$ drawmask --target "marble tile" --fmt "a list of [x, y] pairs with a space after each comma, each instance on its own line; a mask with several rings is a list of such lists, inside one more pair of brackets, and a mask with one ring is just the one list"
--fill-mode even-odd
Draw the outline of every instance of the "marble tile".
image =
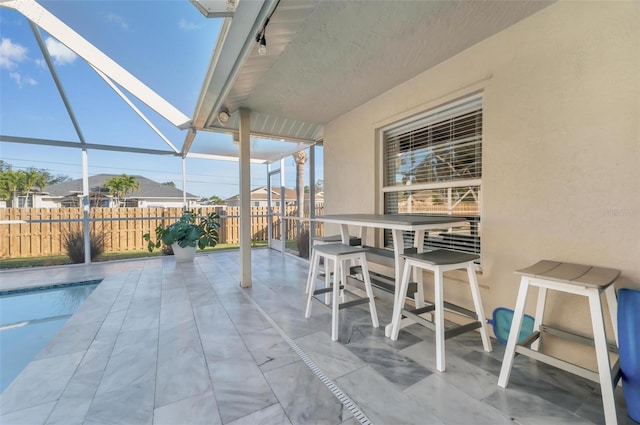
[[330, 379], [334, 379], [348, 373], [365, 365], [365, 363], [339, 342], [331, 341], [330, 335], [325, 332], [318, 332], [307, 336], [299, 338], [294, 341], [305, 353]]
[[159, 407], [212, 390], [205, 358], [200, 343], [195, 323], [193, 321], [177, 325], [169, 331], [162, 331], [159, 338], [158, 361], [156, 376], [155, 407]]
[[433, 373], [410, 358], [393, 349], [377, 338], [372, 337], [368, 337], [349, 344], [346, 346], [350, 351], [376, 371], [388, 381], [403, 389], [414, 384]]
[[437, 372], [436, 367], [436, 356], [434, 343], [430, 343], [425, 341], [402, 350], [401, 353], [417, 362], [433, 372], [439, 374], [441, 378], [475, 399], [481, 400], [493, 393], [497, 388], [497, 377], [493, 374], [457, 356], [450, 354], [445, 356], [446, 370], [444, 373]]
[[[591, 392], [593, 387], [587, 380], [578, 378], [554, 368], [550, 370], [545, 366], [531, 359], [519, 355], [515, 360], [511, 373], [508, 388], [521, 389], [530, 394], [535, 395], [552, 403], [567, 409], [572, 412], [578, 409], [587, 395]], [[497, 377], [500, 372], [502, 362], [477, 352], [472, 352], [464, 356], [465, 360], [474, 361], [481, 357], [481, 363], [484, 370], [488, 370]], [[556, 378], [552, 380], [562, 384], [557, 386], [547, 381], [547, 370], [555, 375], [559, 373], [564, 376], [564, 383]]]
[[276, 403], [268, 407], [231, 422], [226, 425], [253, 425], [257, 424], [264, 425], [291, 425], [291, 421], [287, 417], [280, 404]]
[[145, 330], [135, 331], [122, 332], [119, 336], [105, 370], [100, 386], [97, 394], [110, 392], [143, 382], [151, 381], [155, 382], [157, 358], [158, 340], [158, 336], [157, 332], [151, 332]]
[[0, 414], [0, 424], [15, 425], [39, 425], [44, 424], [48, 417], [56, 402], [49, 402], [29, 408], [8, 413], [2, 411]]
[[[597, 388], [586, 398], [580, 408], [574, 413], [578, 416], [595, 424], [599, 424], [604, 423], [604, 413], [600, 388]], [[621, 387], [619, 385], [614, 392], [617, 412], [618, 425], [638, 425], [628, 414], [626, 401]]]
[[245, 332], [241, 336], [254, 359], [256, 364], [258, 365], [263, 373], [267, 371], [281, 367], [300, 360], [298, 356], [289, 345], [274, 328], [267, 328], [258, 330]]
[[94, 322], [83, 324], [71, 325], [65, 324], [52, 340], [37, 354], [36, 359], [42, 359], [67, 354], [86, 351], [89, 346], [92, 342], [101, 324]]
[[331, 392], [313, 373], [304, 363], [299, 362], [265, 373], [265, 376], [292, 424], [340, 424], [345, 418], [344, 406]]
[[499, 410], [519, 423], [535, 424], [552, 423], [581, 424], [589, 423], [573, 414], [568, 410], [528, 392], [523, 390], [508, 387], [507, 389], [498, 388], [495, 392], [482, 401]]
[[101, 371], [96, 373], [79, 375], [77, 374], [73, 376], [55, 407], [46, 421], [46, 425], [62, 425], [83, 424], [92, 401], [99, 384], [102, 375]]
[[61, 395], [75, 371], [82, 358], [83, 353], [72, 353], [33, 361], [29, 363], [13, 382], [0, 394], [0, 410], [5, 414], [29, 408], [57, 400]]
[[216, 401], [212, 391], [209, 391], [160, 407], [155, 408], [154, 412], [153, 425], [174, 425], [179, 424], [200, 425], [221, 425], [222, 421], [219, 414]]
[[443, 424], [441, 420], [435, 416], [423, 405], [400, 391], [394, 386], [389, 384], [387, 380], [370, 367], [366, 366], [337, 379], [336, 383], [360, 408], [367, 417], [375, 424]]
[[154, 381], [147, 381], [128, 385], [117, 390], [106, 392], [96, 394], [87, 414], [84, 425], [151, 425], [153, 420], [153, 405]]
[[435, 374], [406, 389], [404, 393], [426, 408], [443, 422], [450, 425], [462, 424], [489, 425], [508, 424], [512, 423], [511, 419], [497, 410], [474, 398], [443, 379], [442, 374]]
[[188, 299], [184, 301], [168, 303], [163, 303], [160, 310], [160, 323], [163, 327], [168, 326], [173, 326], [180, 323], [188, 322], [193, 320], [193, 310], [191, 304]]
[[236, 359], [227, 359], [208, 364], [212, 383], [221, 418], [226, 423], [262, 409], [276, 402], [276, 398], [260, 370], [255, 364]]

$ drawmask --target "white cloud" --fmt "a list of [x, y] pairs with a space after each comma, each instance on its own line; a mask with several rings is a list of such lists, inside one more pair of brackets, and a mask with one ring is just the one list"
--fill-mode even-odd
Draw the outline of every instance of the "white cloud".
[[35, 59], [35, 63], [38, 67], [46, 69], [46, 61], [43, 59]]
[[48, 37], [45, 41], [46, 46], [49, 53], [53, 59], [56, 65], [64, 65], [72, 63], [77, 59], [77, 55], [62, 44], [58, 41], [51, 37]]
[[115, 24], [126, 30], [130, 28], [128, 24], [123, 17], [120, 16], [114, 13], [109, 13], [106, 17], [107, 21]]
[[26, 53], [27, 51], [26, 47], [19, 44], [14, 44], [10, 39], [6, 38], [2, 38], [0, 42], [0, 68], [9, 69], [13, 69], [17, 67], [18, 62], [24, 61], [27, 57]]
[[197, 30], [201, 28], [205, 25], [204, 23], [198, 24], [186, 20], [186, 19], [183, 18], [179, 20], [178, 25], [179, 29], [189, 32], [189, 31], [193, 31]]
[[20, 74], [16, 72], [11, 72], [9, 75], [11, 79], [13, 79], [20, 88], [24, 87], [26, 85], [30, 86], [34, 86], [38, 84], [38, 82], [34, 79], [28, 76], [23, 76]]

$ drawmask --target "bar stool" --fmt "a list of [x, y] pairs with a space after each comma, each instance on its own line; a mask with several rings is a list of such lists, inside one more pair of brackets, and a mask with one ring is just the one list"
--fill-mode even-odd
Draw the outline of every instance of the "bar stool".
[[[339, 310], [368, 302], [373, 326], [377, 329], [379, 325], [366, 258], [366, 248], [352, 246], [340, 243], [333, 243], [314, 246], [310, 268], [310, 278], [307, 284], [308, 292], [305, 317], [310, 319], [313, 295], [332, 292], [332, 328], [331, 337], [333, 341], [338, 341], [338, 328]], [[352, 260], [360, 262], [367, 297], [346, 302], [338, 303], [340, 291], [345, 288], [347, 280], [347, 273]], [[325, 260], [326, 265], [330, 260], [333, 264], [334, 283], [329, 288], [328, 279], [329, 272], [325, 274], [325, 289], [313, 290], [319, 268], [321, 258]]]
[[[488, 352], [492, 351], [492, 345], [490, 340], [476, 276], [473, 267], [473, 262], [480, 257], [477, 255], [442, 249], [414, 254], [407, 254], [403, 256], [405, 261], [399, 293], [406, 294], [412, 269], [422, 269], [434, 272], [435, 300], [433, 304], [413, 310], [404, 310], [404, 296], [399, 297], [396, 303], [392, 320], [391, 340], [397, 340], [403, 316], [408, 318], [434, 331], [436, 335], [436, 369], [441, 372], [445, 372], [445, 348], [444, 344], [446, 339], [480, 328], [481, 337], [484, 350]], [[475, 312], [444, 301], [443, 284], [443, 272], [466, 268], [468, 276]], [[446, 330], [444, 328], [444, 315], [445, 307], [455, 313], [474, 319], [473, 322]], [[419, 315], [435, 311], [435, 318], [433, 322], [422, 317]]]
[[[498, 382], [498, 386], [506, 389], [516, 353], [528, 356], [600, 384], [606, 424], [617, 424], [617, 417], [614, 390], [619, 378], [619, 359], [612, 368], [610, 361], [601, 298], [603, 292], [606, 296], [617, 347], [617, 300], [613, 284], [620, 274], [619, 270], [546, 260], [542, 260], [532, 266], [516, 271], [521, 277], [520, 285], [508, 340]], [[588, 297], [593, 333], [593, 339], [543, 325], [543, 318], [547, 293], [549, 289]], [[538, 344], [543, 331], [590, 345], [595, 344], [595, 349], [598, 369], [597, 373], [538, 351]], [[517, 345], [517, 340], [522, 321], [528, 292], [531, 287], [538, 287], [538, 296], [534, 327], [534, 332]]]
[[[329, 236], [317, 237], [312, 238], [312, 252], [310, 260], [310, 264], [313, 264], [314, 260], [315, 251], [313, 248], [317, 245], [321, 245], [331, 243], [340, 243], [342, 239], [341, 235], [327, 235]], [[308, 294], [312, 284], [311, 275], [313, 268], [310, 266], [305, 290], [305, 294]], [[361, 238], [353, 236], [350, 236], [349, 245], [352, 246], [361, 246]], [[325, 276], [326, 287], [329, 287], [329, 282], [330, 277], [328, 273]], [[325, 303], [328, 304], [329, 302], [328, 298], [326, 298]]]

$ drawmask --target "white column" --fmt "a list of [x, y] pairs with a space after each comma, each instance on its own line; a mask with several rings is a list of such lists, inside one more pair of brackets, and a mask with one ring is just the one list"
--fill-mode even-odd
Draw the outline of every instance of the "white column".
[[243, 108], [239, 110], [240, 115], [239, 136], [239, 170], [240, 192], [240, 265], [240, 283], [241, 287], [251, 287], [252, 283], [251, 272], [251, 209], [250, 198], [251, 194], [250, 181], [250, 110]]
[[188, 208], [188, 207], [186, 199], [186, 159], [184, 156], [182, 159], [182, 177], [183, 197], [183, 210], [189, 209]]
[[84, 244], [84, 264], [91, 264], [90, 234], [89, 221], [89, 211], [90, 207], [88, 173], [88, 159], [87, 150], [83, 143], [82, 154], [82, 164], [83, 186], [83, 222]]

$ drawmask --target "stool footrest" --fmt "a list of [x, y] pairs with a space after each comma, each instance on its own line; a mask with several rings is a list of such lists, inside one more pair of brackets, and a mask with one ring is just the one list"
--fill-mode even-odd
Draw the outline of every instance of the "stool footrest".
[[427, 328], [433, 331], [437, 330], [436, 329], [434, 324], [430, 321], [414, 313], [414, 311], [404, 310], [403, 308], [402, 312], [402, 316], [406, 317]]
[[[540, 331], [552, 335], [560, 337], [587, 345], [594, 346], [595, 344], [593, 338], [589, 336], [562, 329], [542, 324], [540, 327]], [[618, 349], [615, 342], [607, 341], [608, 351], [614, 353], [618, 353]]]
[[412, 310], [410, 312], [416, 315], [419, 315], [430, 312], [435, 310], [435, 305], [429, 305], [424, 307]]
[[590, 380], [596, 383], [600, 383], [600, 381], [598, 373], [546, 354], [518, 345], [515, 348], [516, 353], [522, 354], [539, 361], [574, 374]]
[[338, 305], [338, 309], [343, 309], [353, 307], [361, 304], [368, 303], [370, 301], [368, 297], [364, 298], [362, 298], [342, 303]]
[[541, 337], [541, 333], [538, 331], [534, 331], [529, 335], [520, 343], [518, 344], [524, 347], [528, 347], [530, 345], [535, 341]]
[[[430, 312], [434, 310], [435, 306], [428, 306], [419, 309], [411, 310], [402, 309], [402, 316], [406, 317], [430, 329], [435, 331], [435, 327], [434, 323], [420, 316], [422, 314]], [[444, 337], [445, 340], [479, 328], [483, 325], [478, 320], [467, 324], [458, 326], [445, 330]]]
[[446, 330], [444, 336], [445, 340], [465, 333], [479, 328], [483, 325], [478, 321], [473, 322]]
[[[332, 292], [333, 291], [333, 287], [329, 287], [327, 288], [323, 288], [314, 290], [313, 295], [317, 295], [325, 293]], [[340, 289], [344, 289], [344, 285], [340, 285]]]

